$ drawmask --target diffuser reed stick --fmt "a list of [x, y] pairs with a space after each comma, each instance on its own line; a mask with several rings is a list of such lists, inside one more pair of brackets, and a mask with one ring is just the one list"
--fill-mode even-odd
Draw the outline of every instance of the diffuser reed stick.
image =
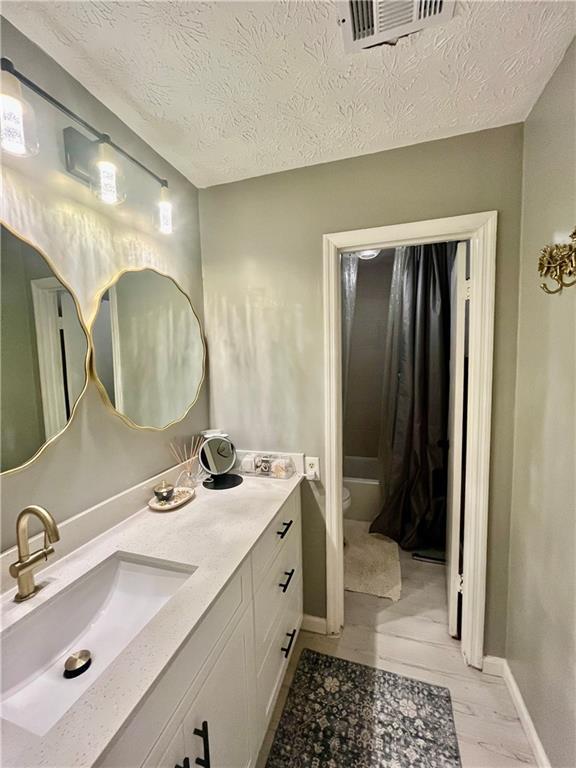
[[190, 476], [194, 475], [198, 466], [198, 457], [205, 438], [201, 435], [194, 435], [189, 442], [185, 440], [181, 444], [176, 441], [170, 441], [170, 447], [171, 451], [176, 460], [179, 465], [183, 465], [183, 472]]

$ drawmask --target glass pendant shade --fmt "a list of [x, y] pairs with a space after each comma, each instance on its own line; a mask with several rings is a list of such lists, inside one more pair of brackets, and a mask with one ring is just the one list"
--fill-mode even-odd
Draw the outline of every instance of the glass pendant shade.
[[3, 70], [1, 81], [0, 106], [0, 145], [3, 152], [18, 157], [29, 157], [37, 154], [39, 148], [34, 110], [22, 97], [21, 85], [15, 76]]
[[98, 145], [96, 158], [92, 182], [92, 191], [102, 202], [108, 205], [117, 205], [123, 202], [126, 197], [126, 193], [124, 183], [124, 179], [119, 167], [113, 148], [105, 141], [101, 141]]
[[166, 185], [161, 187], [160, 198], [158, 204], [158, 229], [161, 234], [172, 234], [173, 230], [172, 217], [172, 204], [170, 200], [169, 191]]

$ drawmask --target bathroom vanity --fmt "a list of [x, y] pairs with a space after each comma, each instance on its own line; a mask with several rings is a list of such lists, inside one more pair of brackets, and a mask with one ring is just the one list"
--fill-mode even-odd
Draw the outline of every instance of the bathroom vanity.
[[[200, 766], [207, 768], [249, 768], [255, 764], [302, 619], [302, 567], [299, 475], [285, 481], [247, 477], [242, 485], [220, 494], [199, 487], [192, 503], [165, 515], [142, 510], [40, 573], [37, 580], [45, 585], [32, 600], [16, 605], [7, 594], [2, 599], [3, 625], [2, 642], [15, 649], [2, 662], [17, 668], [29, 666], [20, 680], [9, 678], [12, 689], [3, 688], [3, 765], [7, 766], [100, 766], [110, 768]], [[54, 646], [53, 661], [79, 649], [69, 644], [79, 635], [74, 620], [84, 609], [86, 626], [100, 626], [92, 636], [92, 664], [84, 674], [68, 681], [59, 672], [48, 679], [42, 644], [27, 649], [26, 632], [38, 634]], [[148, 609], [142, 628], [122, 646], [120, 635], [129, 629], [132, 613]], [[91, 595], [99, 588], [104, 596], [95, 600]], [[27, 688], [33, 707], [27, 714]]]

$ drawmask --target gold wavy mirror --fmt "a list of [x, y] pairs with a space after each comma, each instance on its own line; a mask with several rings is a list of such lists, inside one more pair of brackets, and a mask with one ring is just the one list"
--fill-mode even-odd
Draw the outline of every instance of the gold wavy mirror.
[[77, 403], [86, 388], [88, 371], [89, 338], [80, 318], [79, 309], [74, 296], [57, 275], [46, 257], [2, 225], [1, 232], [1, 314], [0, 378], [1, 440], [0, 471], [5, 472], [20, 468], [35, 458], [46, 445], [63, 432], [73, 415]]
[[156, 429], [163, 429], [184, 417], [197, 399], [203, 379], [205, 354], [201, 326], [188, 297], [171, 277], [151, 269], [123, 272], [101, 297], [98, 311], [91, 330], [94, 353], [93, 362], [96, 379], [105, 400], [132, 426]]

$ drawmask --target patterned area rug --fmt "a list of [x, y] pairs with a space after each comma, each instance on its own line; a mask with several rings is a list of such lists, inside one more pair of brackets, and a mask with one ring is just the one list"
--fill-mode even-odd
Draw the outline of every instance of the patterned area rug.
[[450, 695], [448, 689], [303, 649], [265, 768], [461, 768]]

